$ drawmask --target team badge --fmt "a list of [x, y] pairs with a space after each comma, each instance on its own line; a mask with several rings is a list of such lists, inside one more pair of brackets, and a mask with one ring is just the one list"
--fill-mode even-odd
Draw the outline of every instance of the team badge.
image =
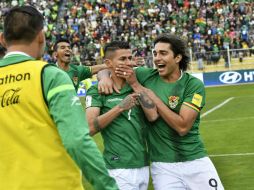
[[168, 97], [169, 101], [169, 105], [171, 109], [173, 109], [178, 105], [179, 101], [179, 97], [177, 96], [172, 96]]

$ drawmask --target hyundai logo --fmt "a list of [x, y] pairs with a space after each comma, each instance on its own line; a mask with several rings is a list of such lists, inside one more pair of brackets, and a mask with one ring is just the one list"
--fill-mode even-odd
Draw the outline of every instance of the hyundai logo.
[[241, 74], [237, 72], [231, 71], [230, 72], [226, 72], [222, 73], [219, 77], [219, 79], [222, 83], [229, 84], [233, 84], [239, 82], [242, 78]]

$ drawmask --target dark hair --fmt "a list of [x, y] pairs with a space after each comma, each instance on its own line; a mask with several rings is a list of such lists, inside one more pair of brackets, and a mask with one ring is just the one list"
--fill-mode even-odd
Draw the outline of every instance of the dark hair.
[[6, 48], [4, 47], [0, 44], [0, 58], [1, 58], [5, 55], [6, 51]]
[[16, 6], [9, 10], [5, 16], [4, 23], [4, 32], [3, 30], [4, 37], [7, 43], [7, 44], [12, 42], [13, 41], [23, 41], [28, 43], [32, 42], [38, 33], [43, 29], [43, 25], [44, 19], [41, 13], [35, 8], [31, 6]]
[[107, 57], [109, 53], [109, 52], [113, 52], [120, 49], [131, 49], [129, 43], [124, 41], [113, 41], [111, 42], [106, 44], [104, 48], [104, 52], [105, 56], [103, 57]]
[[6, 50], [6, 48], [0, 44], [0, 52], [5, 52]]
[[165, 33], [160, 35], [154, 40], [154, 47], [158, 42], [166, 43], [170, 44], [170, 47], [173, 52], [175, 57], [178, 55], [182, 55], [182, 58], [180, 62], [179, 63], [179, 68], [184, 71], [186, 71], [188, 67], [189, 61], [189, 56], [187, 50], [186, 42], [177, 36], [176, 35], [168, 34]]
[[61, 38], [55, 42], [54, 47], [53, 46], [54, 51], [57, 51], [58, 45], [58, 44], [62, 42], [66, 42], [66, 43], [70, 44], [70, 41], [68, 39], [64, 38]]

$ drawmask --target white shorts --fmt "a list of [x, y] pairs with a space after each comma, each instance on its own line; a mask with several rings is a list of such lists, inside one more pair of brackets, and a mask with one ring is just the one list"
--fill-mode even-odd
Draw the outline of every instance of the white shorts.
[[112, 169], [108, 170], [110, 176], [114, 178], [120, 190], [147, 190], [149, 182], [149, 168], [148, 166], [146, 167], [131, 169]]
[[215, 168], [211, 160], [207, 157], [203, 157], [205, 158], [198, 159], [191, 161], [172, 163], [153, 162], [151, 166], [151, 173], [153, 181], [153, 185], [155, 190], [195, 190], [225, 190], [222, 184]]

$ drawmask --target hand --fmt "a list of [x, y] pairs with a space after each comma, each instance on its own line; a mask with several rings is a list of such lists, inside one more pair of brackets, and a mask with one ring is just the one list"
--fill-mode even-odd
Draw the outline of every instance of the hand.
[[117, 92], [117, 93], [121, 93], [120, 92], [116, 86], [114, 84], [111, 78], [109, 77], [105, 78], [105, 77], [101, 79], [98, 83], [98, 90], [100, 94], [107, 94], [105, 95], [112, 94], [113, 92], [113, 90]]
[[127, 82], [128, 83], [131, 85], [136, 84], [134, 83], [138, 82], [134, 71], [133, 68], [133, 64], [119, 64], [116, 69], [115, 72], [118, 77], [124, 78]]
[[138, 97], [141, 95], [137, 93], [132, 93], [134, 94], [130, 94], [127, 96], [120, 102], [119, 107], [123, 109], [123, 111], [125, 111], [131, 109], [133, 106], [138, 105]]

